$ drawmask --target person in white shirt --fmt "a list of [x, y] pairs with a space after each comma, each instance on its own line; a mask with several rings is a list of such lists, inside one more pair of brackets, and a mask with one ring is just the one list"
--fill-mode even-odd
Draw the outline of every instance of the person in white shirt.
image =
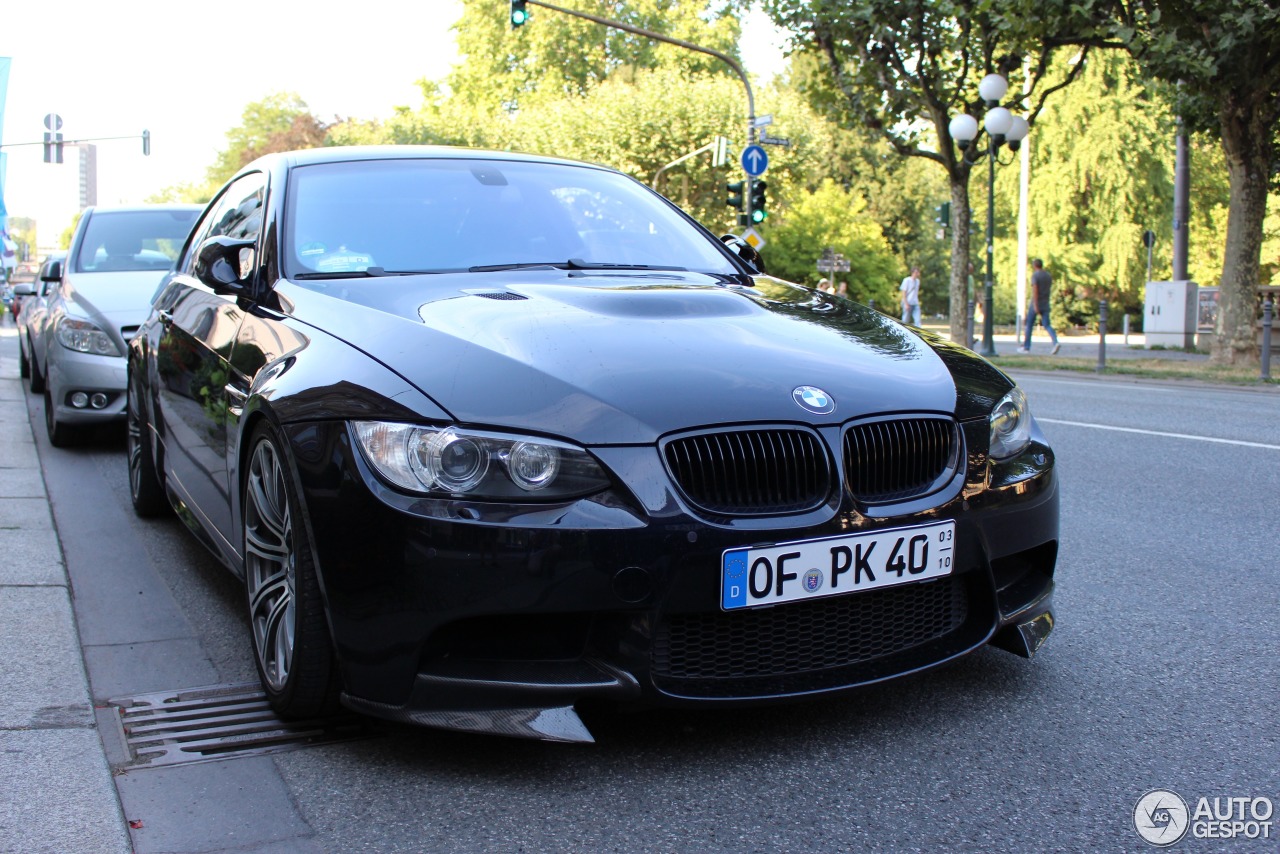
[[916, 326], [921, 326], [921, 315], [919, 298], [920, 280], [920, 271], [919, 267], [913, 267], [909, 276], [903, 279], [900, 286], [901, 298], [901, 319], [903, 323], [911, 323]]

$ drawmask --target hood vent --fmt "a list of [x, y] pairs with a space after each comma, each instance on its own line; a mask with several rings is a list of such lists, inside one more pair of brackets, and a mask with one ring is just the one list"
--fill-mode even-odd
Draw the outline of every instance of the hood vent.
[[519, 294], [505, 291], [486, 291], [482, 292], [473, 292], [474, 296], [495, 300], [505, 301], [514, 300], [525, 300], [529, 298]]

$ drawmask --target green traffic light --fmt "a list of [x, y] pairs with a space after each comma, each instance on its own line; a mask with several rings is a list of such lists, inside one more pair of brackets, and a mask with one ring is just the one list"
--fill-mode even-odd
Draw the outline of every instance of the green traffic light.
[[760, 209], [752, 210], [751, 218], [754, 223], [759, 223], [764, 221], [767, 215], [767, 211]]
[[523, 10], [513, 11], [511, 17], [512, 26], [519, 26], [524, 24], [527, 19], [527, 12]]

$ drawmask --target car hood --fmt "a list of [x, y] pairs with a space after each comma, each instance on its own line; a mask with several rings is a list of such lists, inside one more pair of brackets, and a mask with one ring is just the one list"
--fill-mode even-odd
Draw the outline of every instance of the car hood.
[[[857, 417], [897, 411], [957, 413], [957, 385], [948, 361], [965, 358], [952, 352], [944, 358], [920, 336], [877, 311], [764, 276], [751, 289], [697, 274], [601, 274], [548, 271], [497, 275], [475, 274], [315, 283], [303, 288], [285, 283], [278, 292], [287, 311], [347, 341], [400, 373], [458, 420], [471, 425], [506, 426], [571, 438], [586, 444], [650, 443], [664, 434], [716, 424], [775, 422], [833, 424]], [[816, 386], [836, 402], [832, 413], [819, 414], [803, 409], [792, 394], [800, 386]], [[991, 368], [986, 384], [1007, 387], [1007, 381]]]
[[165, 273], [154, 271], [115, 271], [68, 274], [64, 280], [62, 292], [70, 313], [83, 316], [118, 334], [122, 327], [138, 326], [146, 319], [152, 299]]

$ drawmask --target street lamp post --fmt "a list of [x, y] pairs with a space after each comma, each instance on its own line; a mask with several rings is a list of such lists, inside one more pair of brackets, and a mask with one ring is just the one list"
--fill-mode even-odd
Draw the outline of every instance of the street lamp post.
[[[984, 313], [981, 356], [997, 356], [993, 339], [993, 284], [994, 196], [995, 166], [999, 147], [1007, 143], [1012, 151], [1016, 151], [1030, 129], [1024, 117], [1014, 115], [1006, 108], [998, 105], [1008, 88], [1007, 80], [1001, 75], [992, 73], [985, 76], [979, 85], [979, 94], [988, 107], [983, 124], [990, 138], [988, 149], [989, 170], [986, 239], [986, 268], [983, 303]], [[972, 145], [978, 134], [978, 123], [974, 117], [963, 114], [952, 119], [949, 126], [950, 134], [967, 158], [973, 153]]]

